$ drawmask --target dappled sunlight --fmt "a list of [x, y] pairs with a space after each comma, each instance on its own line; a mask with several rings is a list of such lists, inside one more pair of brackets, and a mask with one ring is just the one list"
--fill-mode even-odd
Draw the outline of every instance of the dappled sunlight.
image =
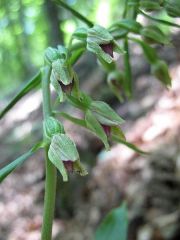
[[102, 26], [107, 27], [110, 22], [111, 19], [110, 18], [111, 5], [110, 2], [103, 0], [104, 1], [99, 1], [99, 2], [96, 14], [96, 19], [97, 23], [101, 25]]
[[10, 121], [21, 121], [27, 119], [28, 115], [33, 111], [38, 109], [37, 108], [40, 106], [42, 99], [42, 94], [40, 90], [28, 96], [23, 98], [20, 103], [18, 103], [16, 107], [13, 109], [12, 109], [8, 115], [7, 120], [8, 122], [6, 123], [10, 123]]
[[31, 133], [33, 127], [33, 123], [27, 121], [27, 122], [24, 123], [20, 126], [15, 128], [15, 130], [13, 132], [14, 137], [18, 142], [18, 140], [22, 140], [25, 136]]

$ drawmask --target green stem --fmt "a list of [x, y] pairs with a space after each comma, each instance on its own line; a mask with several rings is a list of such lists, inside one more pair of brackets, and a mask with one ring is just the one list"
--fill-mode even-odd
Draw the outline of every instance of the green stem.
[[132, 74], [130, 61], [129, 50], [129, 45], [127, 36], [124, 40], [124, 49], [126, 53], [124, 54], [124, 58], [125, 74], [125, 78], [126, 80], [124, 84], [125, 84], [125, 90], [127, 97], [130, 97], [132, 93]]
[[82, 49], [86, 49], [86, 42], [79, 42], [72, 44], [69, 49], [70, 51], [71, 52]]
[[[129, 50], [129, 46], [128, 39], [129, 38], [125, 37], [123, 43], [125, 52], [127, 52], [124, 55], [124, 59], [125, 77], [125, 81], [124, 85], [125, 91], [127, 97], [130, 98], [132, 94], [132, 74], [130, 61]], [[128, 6], [128, 0], [125, 3], [125, 7], [123, 15], [124, 18], [128, 17], [131, 18], [136, 19], [137, 13], [137, 6], [133, 6], [133, 9], [132, 7], [130, 16], [129, 17]], [[137, 1], [138, 3], [138, 0]]]
[[124, 12], [123, 13], [123, 18], [134, 19], [135, 21], [138, 12], [139, 0], [134, 1], [133, 5], [132, 3], [129, 3], [129, 0], [125, 0]]
[[67, 4], [64, 2], [60, 0], [53, 0], [55, 1], [57, 5], [59, 5], [72, 13], [73, 15], [86, 24], [90, 27], [93, 27], [94, 24], [89, 20], [81, 14], [72, 8]]
[[174, 27], [180, 28], [180, 25], [175, 23], [170, 22], [165, 20], [157, 19], [145, 13], [139, 9], [139, 13], [146, 17], [147, 18], [148, 18], [161, 24], [162, 24]]
[[[54, 214], [55, 202], [56, 190], [56, 186], [57, 172], [55, 166], [49, 161], [48, 156], [48, 150], [49, 146], [48, 145], [45, 149], [46, 167], [46, 171], [45, 190], [44, 205], [43, 218], [42, 231], [41, 240], [51, 240], [52, 238], [52, 230]], [[52, 115], [50, 96], [49, 80], [50, 78], [50, 67], [44, 67], [42, 70], [42, 81], [43, 101], [43, 111], [44, 119]]]
[[128, 5], [128, 1], [126, 0], [125, 1], [124, 6], [125, 4], [123, 13], [122, 17], [125, 18], [127, 14]]

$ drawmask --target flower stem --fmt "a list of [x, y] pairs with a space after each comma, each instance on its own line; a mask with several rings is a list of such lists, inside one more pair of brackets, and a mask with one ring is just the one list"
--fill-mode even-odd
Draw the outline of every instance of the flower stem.
[[[43, 220], [41, 236], [41, 240], [51, 240], [52, 238], [52, 229], [54, 214], [55, 202], [56, 190], [56, 186], [57, 172], [55, 166], [49, 161], [48, 156], [48, 150], [49, 146], [48, 145], [45, 149], [46, 167], [46, 171], [45, 190], [44, 205], [43, 216]], [[49, 80], [50, 76], [50, 67], [44, 67], [42, 70], [42, 82], [43, 102], [43, 113], [44, 119], [52, 115], [50, 96]]]
[[125, 18], [127, 14], [128, 2], [129, 1], [125, 0], [124, 7], [124, 9], [123, 13], [122, 18]]
[[72, 8], [67, 4], [63, 1], [61, 0], [53, 0], [55, 1], [57, 5], [59, 5], [72, 13], [73, 15], [86, 24], [90, 27], [93, 27], [94, 24], [89, 20], [81, 14]]
[[[124, 60], [125, 72], [125, 76], [126, 80], [124, 84], [126, 96], [129, 98], [132, 96], [132, 73], [130, 60], [129, 45], [128, 38], [127, 35], [124, 39], [123, 43], [124, 45], [124, 49], [126, 53], [124, 55]], [[138, 14], [137, 7], [138, 9], [138, 4], [139, 0], [136, 0], [136, 3], [133, 7], [132, 5], [129, 11], [128, 10], [128, 0], [126, 0], [125, 5], [125, 7], [123, 15], [124, 18], [128, 18], [131, 19], [136, 20], [137, 14]]]
[[127, 37], [124, 40], [124, 50], [127, 52], [124, 54], [124, 58], [125, 74], [125, 78], [126, 80], [124, 84], [125, 84], [125, 91], [128, 98], [130, 98], [132, 94], [132, 74], [130, 61], [129, 50], [129, 45]]

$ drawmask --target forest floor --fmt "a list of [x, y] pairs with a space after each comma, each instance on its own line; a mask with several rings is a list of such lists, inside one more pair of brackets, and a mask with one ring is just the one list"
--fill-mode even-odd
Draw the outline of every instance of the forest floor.
[[[153, 153], [147, 156], [141, 156], [124, 146], [114, 143], [110, 152], [100, 151], [96, 158], [96, 163], [89, 172], [89, 175], [80, 191], [78, 189], [78, 184], [75, 187], [76, 202], [73, 206], [73, 212], [71, 217], [68, 213], [66, 217], [55, 218], [53, 232], [54, 239], [69, 240], [91, 240], [95, 230], [104, 215], [111, 209], [120, 205], [122, 201], [126, 200], [128, 204], [130, 228], [129, 229], [129, 240], [180, 240], [180, 228], [178, 224], [180, 217], [180, 197], [179, 193], [180, 187], [180, 103], [180, 66], [173, 64], [169, 67], [172, 78], [172, 89], [167, 90], [151, 76], [147, 75], [140, 76], [137, 81], [137, 87], [134, 100], [124, 105], [118, 105], [117, 110], [120, 115], [127, 116], [127, 120], [123, 127], [127, 140], [132, 142], [145, 151], [150, 151]], [[0, 240], [39, 240], [42, 218], [44, 183], [44, 170], [43, 155], [40, 151], [5, 180], [0, 187]], [[70, 131], [71, 135], [76, 139], [79, 145], [83, 143], [84, 137], [81, 133], [79, 128]], [[4, 157], [5, 147], [7, 153], [10, 146], [11, 140], [7, 140], [7, 142], [0, 145], [0, 151]], [[31, 131], [31, 125], [26, 124], [23, 129], [20, 123], [19, 132], [15, 132], [16, 136], [21, 137], [22, 131]], [[3, 121], [4, 127], [0, 133], [1, 137], [5, 135], [10, 115]], [[72, 124], [66, 123], [66, 128], [72, 129]], [[38, 106], [39, 95], [36, 92], [36, 102]], [[69, 202], [74, 201], [73, 195], [70, 194]], [[18, 144], [14, 155], [19, 155]], [[20, 109], [20, 105], [14, 111], [14, 115]], [[8, 158], [13, 157], [12, 152], [9, 152]], [[33, 100], [32, 96], [28, 96], [26, 100], [31, 97], [31, 105]], [[78, 177], [76, 177], [76, 184], [78, 183]], [[58, 189], [62, 190], [59, 184]], [[61, 201], [61, 194], [58, 199]], [[10, 113], [15, 118], [17, 117]]]

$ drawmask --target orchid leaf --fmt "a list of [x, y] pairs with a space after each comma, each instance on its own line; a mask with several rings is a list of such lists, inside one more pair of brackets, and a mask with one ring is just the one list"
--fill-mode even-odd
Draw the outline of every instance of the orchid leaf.
[[22, 98], [29, 92], [35, 88], [40, 84], [41, 76], [39, 71], [35, 76], [26, 83], [22, 85], [21, 89], [19, 91], [14, 97], [8, 104], [0, 113], [0, 119], [2, 119], [9, 110]]
[[127, 240], [128, 221], [127, 213], [126, 204], [121, 204], [123, 205], [119, 207], [115, 209], [114, 209], [109, 213], [107, 215], [102, 222], [98, 228], [95, 235], [95, 240]]
[[42, 142], [37, 143], [33, 148], [32, 148], [27, 152], [23, 154], [23, 155], [19, 157], [15, 160], [0, 170], [0, 183], [13, 171], [23, 163], [39, 149], [44, 147], [44, 143]]

